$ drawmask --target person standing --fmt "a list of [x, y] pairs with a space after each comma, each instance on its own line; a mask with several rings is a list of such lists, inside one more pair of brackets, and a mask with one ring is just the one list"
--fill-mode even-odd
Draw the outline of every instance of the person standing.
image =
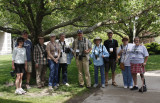
[[115, 77], [116, 63], [118, 60], [117, 52], [118, 44], [117, 40], [116, 40], [112, 38], [113, 34], [112, 32], [108, 32], [107, 34], [108, 36], [108, 40], [104, 41], [104, 45], [107, 49], [107, 51], [108, 51], [110, 55], [109, 58], [109, 62], [105, 63], [105, 79], [106, 77], [105, 85], [108, 86], [108, 73], [111, 67], [112, 75], [112, 85], [114, 86], [118, 86], [115, 81]]
[[16, 85], [16, 89], [15, 94], [23, 94], [27, 92], [23, 90], [22, 87], [22, 82], [23, 74], [25, 71], [26, 70], [27, 72], [27, 63], [26, 50], [23, 46], [24, 42], [24, 39], [21, 37], [20, 36], [17, 40], [17, 47], [14, 48], [12, 58], [12, 69], [15, 71], [16, 75], [16, 79], [15, 83]]
[[42, 36], [37, 37], [39, 38], [39, 42], [38, 44], [34, 46], [34, 59], [36, 71], [36, 77], [37, 87], [39, 88], [44, 87], [45, 83], [45, 77], [47, 70], [47, 58], [46, 45], [44, 43], [44, 37]]
[[92, 87], [91, 86], [91, 81], [89, 69], [89, 54], [92, 49], [92, 45], [90, 41], [87, 38], [83, 37], [83, 32], [82, 30], [78, 30], [77, 33], [77, 37], [73, 43], [72, 47], [74, 51], [74, 55], [76, 59], [77, 69], [78, 67], [78, 73], [79, 83], [80, 87], [83, 87], [84, 85], [83, 75], [83, 71], [84, 69], [85, 76], [87, 87], [88, 88]]
[[145, 69], [146, 64], [148, 59], [149, 54], [145, 46], [141, 45], [140, 46], [140, 41], [139, 37], [135, 37], [134, 40], [135, 46], [133, 46], [130, 56], [131, 56], [130, 60], [131, 64], [131, 71], [134, 83], [134, 87], [130, 90], [138, 90], [137, 79], [137, 73], [141, 73], [140, 74], [142, 81], [143, 86], [139, 89], [139, 92], [145, 92], [147, 91], [147, 87], [146, 86], [144, 77]]
[[119, 48], [117, 53], [119, 53], [117, 54], [121, 57], [120, 62], [121, 63], [125, 64], [124, 65], [124, 70], [122, 70], [123, 80], [124, 84], [124, 88], [130, 88], [130, 90], [133, 86], [133, 82], [131, 72], [130, 60], [130, 56], [129, 56], [131, 52], [133, 45], [134, 44], [130, 44], [128, 43], [129, 39], [128, 37], [123, 37], [122, 41], [123, 43]]
[[59, 61], [58, 77], [58, 86], [60, 82], [60, 74], [62, 69], [62, 81], [64, 85], [69, 86], [68, 82], [67, 73], [67, 66], [68, 68], [67, 60], [67, 56], [70, 54], [67, 54], [71, 51], [69, 50], [71, 49], [67, 48], [65, 40], [65, 34], [63, 33], [60, 34], [60, 39], [58, 43], [61, 50], [61, 55]]
[[26, 88], [29, 89], [31, 88], [29, 84], [30, 82], [31, 75], [32, 71], [32, 43], [30, 39], [28, 39], [28, 32], [24, 30], [22, 33], [22, 38], [24, 38], [24, 48], [26, 49], [27, 61], [27, 65], [26, 78]]
[[102, 39], [100, 37], [96, 37], [94, 40], [94, 42], [95, 46], [93, 47], [92, 52], [90, 56], [92, 59], [93, 57], [94, 66], [94, 70], [95, 84], [94, 83], [93, 87], [97, 87], [98, 85], [98, 70], [100, 67], [101, 79], [102, 88], [105, 88], [105, 75], [104, 66], [104, 62], [103, 58], [105, 57], [109, 57], [109, 54], [105, 47], [106, 46], [101, 45]]
[[58, 88], [57, 85], [58, 71], [59, 63], [60, 53], [60, 49], [58, 43], [55, 42], [56, 38], [55, 34], [50, 34], [50, 41], [47, 45], [46, 50], [48, 55], [47, 56], [49, 66], [50, 70], [49, 78], [49, 82], [48, 87], [49, 85], [49, 90], [52, 90], [53, 89], [52, 87], [53, 85], [55, 90], [56, 89]]

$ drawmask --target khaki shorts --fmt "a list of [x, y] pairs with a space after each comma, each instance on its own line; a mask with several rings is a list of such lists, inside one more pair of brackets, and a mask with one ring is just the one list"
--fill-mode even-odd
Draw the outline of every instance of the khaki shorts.
[[32, 62], [27, 62], [27, 72], [31, 73], [32, 71]]

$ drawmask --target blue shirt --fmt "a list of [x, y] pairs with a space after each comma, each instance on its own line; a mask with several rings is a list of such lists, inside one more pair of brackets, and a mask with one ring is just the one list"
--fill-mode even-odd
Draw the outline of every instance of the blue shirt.
[[[31, 57], [32, 53], [31, 55], [32, 51], [32, 42], [30, 40], [26, 40], [25, 42], [24, 40], [24, 46], [22, 46], [26, 49], [27, 61], [28, 62], [29, 62], [33, 59], [31, 59], [32, 55]], [[17, 42], [15, 46], [16, 47], [17, 46]]]
[[[102, 66], [104, 63], [102, 55], [102, 45], [97, 46], [99, 47], [95, 46], [93, 47], [92, 52], [90, 56], [93, 60], [94, 65], [97, 66]], [[103, 53], [104, 57], [109, 57], [109, 54], [105, 46], [103, 46]]]

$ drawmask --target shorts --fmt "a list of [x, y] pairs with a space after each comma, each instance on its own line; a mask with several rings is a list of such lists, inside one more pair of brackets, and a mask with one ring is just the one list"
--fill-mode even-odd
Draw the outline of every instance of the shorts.
[[32, 62], [27, 62], [27, 72], [31, 73], [32, 71]]
[[139, 64], [132, 64], [131, 62], [131, 73], [138, 73], [142, 74], [145, 73], [145, 70], [144, 65], [143, 67], [141, 63]]
[[112, 73], [115, 72], [116, 68], [116, 60], [114, 59], [109, 59], [109, 62], [105, 63], [105, 72], [109, 72], [110, 68], [111, 68]]
[[15, 73], [24, 73], [25, 71], [25, 64], [20, 64], [14, 63], [15, 69]]

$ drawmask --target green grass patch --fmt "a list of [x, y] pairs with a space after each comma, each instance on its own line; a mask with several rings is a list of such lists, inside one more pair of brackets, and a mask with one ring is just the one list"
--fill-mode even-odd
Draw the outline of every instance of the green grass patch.
[[[85, 92], [90, 91], [90, 90], [84, 87], [85, 88], [79, 88], [78, 85], [78, 71], [76, 65], [75, 59], [73, 59], [71, 64], [68, 67], [68, 79], [70, 86], [68, 87], [61, 85], [58, 90], [57, 90], [53, 92], [57, 95], [51, 96], [52, 95], [39, 96], [38, 94], [42, 92], [45, 89], [37, 89], [36, 87], [32, 87], [29, 91], [30, 94], [33, 94], [33, 96], [25, 95], [16, 95], [14, 94], [15, 88], [15, 86], [9, 86], [9, 87], [5, 85], [7, 82], [14, 81], [14, 77], [13, 79], [10, 75], [11, 67], [11, 55], [0, 55], [0, 74], [1, 72], [0, 79], [0, 103], [58, 103], [65, 102], [71, 98], [75, 97], [76, 96], [80, 96], [84, 94]], [[160, 55], [153, 55], [149, 57], [146, 68], [147, 71], [156, 70], [160, 70], [160, 65], [159, 61], [160, 59]], [[93, 64], [91, 65], [90, 66], [90, 72], [92, 84], [94, 84], [94, 68]], [[117, 73], [121, 73], [121, 71], [118, 66], [116, 72]], [[35, 78], [33, 79], [32, 77], [32, 84], [36, 85], [35, 82]], [[47, 77], [49, 77], [49, 70], [48, 68]], [[110, 78], [111, 77], [111, 73], [109, 73]], [[100, 74], [99, 76], [99, 83], [100, 81]], [[44, 88], [47, 89], [47, 88], [48, 87]], [[85, 78], [84, 79], [85, 81]]]

